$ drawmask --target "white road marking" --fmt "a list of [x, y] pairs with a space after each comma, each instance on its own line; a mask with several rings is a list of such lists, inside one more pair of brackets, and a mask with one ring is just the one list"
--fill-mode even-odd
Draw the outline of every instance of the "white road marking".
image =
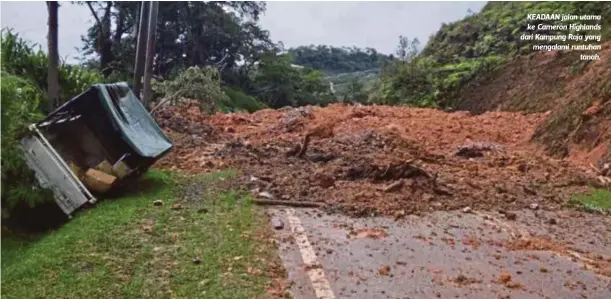
[[291, 208], [286, 209], [287, 216], [291, 229], [294, 234], [294, 238], [298, 246], [304, 263], [308, 268], [307, 272], [316, 295], [320, 299], [334, 299], [335, 296], [325, 275], [321, 265], [318, 263], [316, 254], [307, 237], [299, 219], [295, 214], [295, 210]]

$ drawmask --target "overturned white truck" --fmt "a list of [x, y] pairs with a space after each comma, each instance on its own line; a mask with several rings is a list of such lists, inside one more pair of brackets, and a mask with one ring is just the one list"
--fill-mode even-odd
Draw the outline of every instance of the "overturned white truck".
[[21, 140], [27, 165], [34, 171], [41, 187], [51, 189], [60, 208], [69, 216], [77, 209], [87, 203], [96, 203], [95, 195], [129, 182], [141, 175], [153, 164], [172, 149], [172, 144], [126, 83], [98, 84], [69, 101], [51, 113], [43, 120], [29, 127], [31, 134]]

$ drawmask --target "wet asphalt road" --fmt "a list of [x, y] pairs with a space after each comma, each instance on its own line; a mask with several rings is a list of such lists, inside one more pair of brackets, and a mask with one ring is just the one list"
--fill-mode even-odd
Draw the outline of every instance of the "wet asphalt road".
[[[589, 252], [607, 256], [611, 255], [611, 217], [571, 212], [518, 211], [516, 220], [511, 222], [498, 213], [437, 212], [424, 216], [411, 216], [398, 220], [386, 218], [352, 218], [341, 215], [328, 215], [316, 209], [295, 209], [276, 208], [268, 210], [273, 219], [279, 219], [285, 226], [275, 231], [279, 242], [280, 254], [292, 285], [291, 291], [294, 298], [540, 298], [611, 298], [611, 277], [596, 274], [592, 269], [586, 269], [582, 260], [560, 251], [507, 250], [500, 242], [523, 236], [549, 236], [559, 243], [566, 244], [583, 252]], [[296, 227], [291, 212], [299, 221], [303, 233]], [[308, 246], [299, 245], [307, 237]], [[312, 248], [313, 254], [307, 254], [307, 248]], [[330, 289], [324, 290], [326, 284]]]

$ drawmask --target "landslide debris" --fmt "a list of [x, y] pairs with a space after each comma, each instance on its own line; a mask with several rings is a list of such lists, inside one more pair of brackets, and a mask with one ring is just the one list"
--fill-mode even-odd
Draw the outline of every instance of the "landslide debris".
[[[249, 114], [218, 114], [211, 116], [200, 115], [196, 107], [167, 107], [157, 113], [158, 122], [174, 142], [176, 149], [159, 162], [160, 166], [192, 173], [210, 172], [227, 168], [240, 169], [242, 174], [234, 183], [239, 187], [257, 194], [264, 192], [270, 199], [325, 203], [328, 210], [356, 216], [379, 214], [392, 216], [440, 210], [460, 209], [468, 206], [474, 209], [508, 209], [529, 207], [535, 201], [543, 209], [559, 208], [574, 192], [586, 190], [589, 182], [595, 178], [593, 172], [544, 155], [529, 141], [534, 130], [546, 116], [542, 114], [525, 115], [511, 112], [490, 112], [475, 116], [462, 112], [448, 113], [437, 110], [386, 106], [353, 106], [335, 104], [324, 108], [317, 107], [268, 109]], [[333, 133], [309, 140], [309, 149], [300, 157], [296, 155], [306, 134], [322, 126], [330, 126]], [[478, 152], [464, 155], [465, 151]]]

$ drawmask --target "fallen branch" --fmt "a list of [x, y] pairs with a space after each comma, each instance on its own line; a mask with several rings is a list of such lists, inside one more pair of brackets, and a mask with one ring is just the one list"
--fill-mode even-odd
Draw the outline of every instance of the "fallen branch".
[[399, 180], [399, 181], [393, 183], [383, 189], [384, 192], [390, 192], [399, 190], [404, 184], [404, 182], [403, 180]]
[[595, 147], [599, 142], [608, 129], [608, 127], [606, 128], [604, 128], [601, 133], [597, 136], [596, 140], [593, 142], [592, 147]]
[[164, 104], [175, 99], [182, 91], [183, 90], [179, 90], [170, 97], [167, 97], [163, 99], [153, 108], [151, 110], [148, 114], [153, 115], [155, 111], [156, 110]]
[[296, 207], [322, 207], [326, 205], [323, 203], [307, 201], [301, 201], [281, 200], [254, 199], [251, 201], [255, 204], [260, 205], [282, 205]]
[[298, 158], [302, 158], [305, 153], [306, 153], [310, 139], [310, 134], [306, 134], [304, 138], [300, 149], [297, 155]]
[[594, 170], [596, 174], [601, 175], [602, 173], [602, 171], [596, 167], [591, 163], [589, 163], [589, 167], [593, 170]]

